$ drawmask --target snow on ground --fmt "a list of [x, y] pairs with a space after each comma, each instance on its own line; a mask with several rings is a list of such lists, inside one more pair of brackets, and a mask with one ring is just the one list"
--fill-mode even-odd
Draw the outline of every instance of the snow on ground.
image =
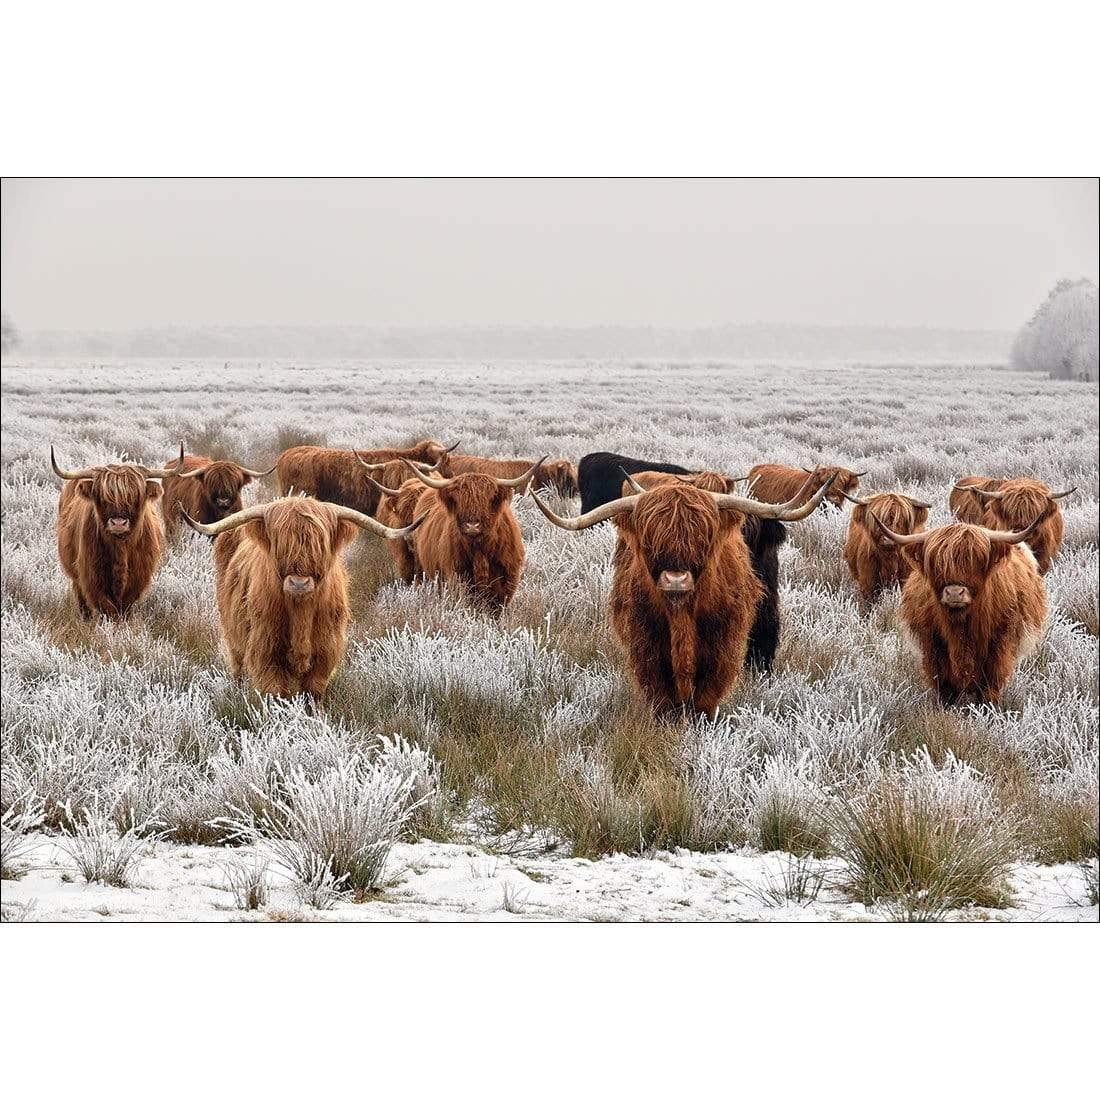
[[[716, 921], [841, 922], [890, 920], [889, 909], [857, 904], [826, 883], [839, 864], [834, 860], [813, 861], [812, 868], [827, 878], [815, 901], [770, 905], [760, 894], [779, 881], [788, 857], [780, 854], [672, 852], [649, 858], [613, 856], [594, 861], [556, 856], [521, 857], [490, 854], [474, 845], [425, 841], [395, 846], [382, 889], [363, 901], [339, 900], [327, 911], [304, 906], [273, 863], [269, 876], [271, 895], [264, 909], [250, 912], [237, 908], [224, 868], [254, 862], [258, 853], [252, 848], [217, 848], [150, 841], [135, 867], [132, 887], [118, 888], [83, 882], [63, 848], [45, 836], [30, 857], [34, 864], [21, 879], [1, 883], [5, 920], [60, 921], [593, 921]], [[1098, 906], [1088, 904], [1084, 877], [1078, 866], [1056, 866], [1016, 865], [1010, 874], [1014, 905], [1004, 909], [976, 908], [952, 912], [947, 919], [969, 921], [1098, 922]]]

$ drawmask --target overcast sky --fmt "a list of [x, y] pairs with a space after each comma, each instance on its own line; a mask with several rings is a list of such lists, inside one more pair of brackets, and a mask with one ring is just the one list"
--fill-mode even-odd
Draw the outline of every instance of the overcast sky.
[[644, 324], [686, 326], [775, 321], [812, 324], [881, 324], [1013, 329], [1025, 320], [1059, 277], [1098, 276], [1098, 190], [1096, 180], [920, 181], [99, 181], [3, 181], [2, 299], [17, 328], [105, 328], [203, 324], [540, 325]]

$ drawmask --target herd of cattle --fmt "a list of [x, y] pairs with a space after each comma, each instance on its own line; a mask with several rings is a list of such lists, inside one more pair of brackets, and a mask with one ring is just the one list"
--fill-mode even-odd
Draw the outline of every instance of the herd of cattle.
[[[161, 559], [165, 537], [184, 523], [213, 539], [217, 602], [230, 669], [264, 693], [322, 695], [344, 652], [350, 611], [342, 549], [363, 529], [387, 540], [399, 578], [456, 580], [486, 611], [499, 613], [517, 591], [526, 551], [510, 502], [515, 492], [528, 492], [548, 522], [574, 532], [611, 519], [618, 530], [609, 613], [639, 688], [657, 712], [714, 714], [746, 664], [769, 672], [779, 643], [779, 548], [786, 536], [784, 524], [803, 520], [824, 502], [838, 508], [854, 504], [843, 554], [862, 599], [869, 604], [887, 587], [902, 585], [901, 622], [919, 649], [925, 676], [944, 704], [997, 700], [1020, 655], [1040, 637], [1047, 610], [1044, 581], [1064, 531], [1058, 493], [1032, 478], [962, 478], [949, 493], [956, 522], [928, 531], [929, 504], [896, 491], [857, 496], [861, 474], [839, 466], [801, 469], [765, 463], [739, 478], [601, 452], [571, 461], [485, 459], [427, 439], [411, 448], [351, 451], [311, 446], [291, 447], [267, 471], [183, 453], [162, 469], [127, 463], [62, 471], [51, 448], [52, 469], [64, 482], [59, 502], [58, 552], [81, 614], [123, 615], [149, 588]], [[252, 479], [277, 473], [281, 498], [245, 509], [240, 494]], [[540, 489], [581, 498], [581, 515], [567, 519], [551, 509]], [[748, 496], [734, 492], [745, 481]]]

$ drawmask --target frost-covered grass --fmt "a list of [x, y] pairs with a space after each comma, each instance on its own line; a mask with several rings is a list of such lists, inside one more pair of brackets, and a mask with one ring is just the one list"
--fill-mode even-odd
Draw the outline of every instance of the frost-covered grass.
[[[270, 875], [292, 874], [309, 905], [332, 906], [341, 886], [363, 894], [387, 879], [385, 853], [398, 840], [459, 840], [510, 858], [739, 850], [791, 852], [797, 860], [832, 859], [862, 897], [895, 896], [893, 913], [940, 890], [946, 906], [994, 901], [1009, 861], [1094, 866], [1097, 844], [1097, 387], [999, 371], [828, 365], [820, 368], [621, 364], [183, 364], [156, 362], [6, 368], [3, 395], [3, 810], [33, 807], [40, 820], [8, 838], [62, 832], [110, 808], [103, 838], [165, 836], [187, 845], [272, 844]], [[374, 445], [429, 435], [487, 454], [571, 456], [605, 448], [740, 473], [759, 460], [847, 462], [870, 470], [865, 489], [899, 488], [934, 502], [932, 523], [946, 521], [948, 487], [962, 473], [1028, 473], [1080, 491], [1065, 501], [1066, 544], [1047, 581], [1054, 612], [1044, 641], [1011, 682], [1001, 709], [940, 710], [896, 632], [897, 595], [862, 610], [840, 555], [848, 514], [824, 513], [792, 528], [782, 555], [783, 640], [772, 677], [745, 676], [715, 720], [680, 729], [655, 723], [636, 698], [605, 616], [614, 532], [608, 525], [577, 536], [547, 526], [527, 499], [515, 502], [529, 557], [518, 595], [499, 623], [480, 615], [449, 587], [395, 584], [386, 548], [362, 534], [348, 554], [353, 610], [351, 644], [322, 707], [259, 700], [227, 676], [221, 657], [209, 546], [188, 534], [174, 544], [148, 595], [125, 623], [79, 621], [57, 562], [54, 534], [58, 485], [48, 469], [48, 443], [72, 466], [121, 456], [162, 462], [177, 444], [262, 465], [293, 442]], [[913, 833], [940, 872], [988, 855], [979, 890], [891, 879], [890, 857], [854, 849], [855, 821], [896, 857]], [[533, 908], [513, 885], [504, 910]], [[937, 911], [923, 900], [908, 916]]]

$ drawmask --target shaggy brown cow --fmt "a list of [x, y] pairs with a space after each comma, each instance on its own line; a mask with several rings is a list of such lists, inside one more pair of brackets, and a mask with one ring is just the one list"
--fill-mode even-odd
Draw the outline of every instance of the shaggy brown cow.
[[846, 494], [856, 492], [861, 477], [866, 476], [866, 472], [854, 472], [846, 468], [837, 466], [818, 466], [813, 469], [792, 467], [774, 464], [759, 464], [751, 467], [748, 477], [751, 491], [755, 499], [775, 504], [792, 501], [803, 503], [818, 491], [827, 480], [831, 486], [824, 498], [838, 508], [842, 508]]
[[986, 517], [986, 500], [974, 490], [996, 490], [1000, 488], [1004, 479], [971, 476], [962, 478], [954, 485], [949, 495], [949, 506], [952, 513], [962, 522], [982, 526]]
[[[376, 482], [381, 497], [375, 517], [386, 526], [397, 528], [406, 527], [412, 524], [420, 498], [433, 490], [415, 478], [407, 478], [397, 489]], [[408, 583], [423, 575], [415, 550], [415, 535], [409, 535], [403, 539], [386, 541], [400, 579]], [[404, 474], [408, 473], [407, 467], [402, 467]]]
[[[532, 469], [532, 461], [525, 459], [508, 459], [454, 454], [450, 459], [451, 474], [478, 473], [500, 478], [513, 479]], [[566, 459], [545, 461], [537, 467], [529, 485], [520, 487], [521, 495], [531, 489], [553, 488], [560, 496], [574, 497], [579, 491], [578, 484], [577, 467]]]
[[921, 656], [925, 679], [944, 705], [984, 702], [996, 703], [1019, 658], [1034, 649], [1040, 639], [1047, 613], [1046, 591], [1031, 550], [1024, 543], [1038, 524], [1039, 519], [1021, 531], [997, 531], [961, 522], [919, 533], [901, 534], [880, 525], [884, 533], [904, 548], [913, 568], [903, 588], [900, 612], [902, 624]]
[[415, 518], [423, 521], [414, 538], [415, 561], [426, 577], [454, 578], [466, 585], [474, 601], [489, 610], [499, 612], [511, 599], [517, 589], [525, 558], [524, 546], [518, 523], [509, 506], [514, 488], [527, 482], [533, 475], [537, 463], [515, 478], [502, 478], [476, 473], [462, 474], [450, 479], [431, 478], [410, 465], [413, 475], [432, 491], [421, 495], [415, 506]]
[[230, 461], [214, 460], [204, 456], [186, 455], [181, 473], [169, 475], [163, 482], [162, 512], [167, 532], [172, 535], [179, 523], [181, 507], [201, 522], [211, 523], [242, 509], [241, 490], [254, 479], [265, 477], [274, 472], [274, 466], [265, 471], [252, 470]]
[[[415, 460], [395, 459], [384, 462], [368, 462], [354, 452], [349, 452], [355, 455], [356, 460], [366, 474], [368, 482], [372, 482], [375, 487], [382, 486], [389, 489], [398, 489], [405, 481], [410, 479], [409, 469], [404, 463], [409, 460], [420, 472], [431, 474], [439, 471], [439, 464], [433, 465]], [[453, 461], [452, 457], [441, 461], [450, 469]], [[382, 503], [380, 498], [379, 507]]]
[[236, 512], [212, 524], [199, 523], [183, 511], [182, 516], [191, 528], [218, 540], [231, 539], [232, 553], [217, 571], [217, 599], [231, 674], [244, 674], [258, 692], [283, 696], [304, 692], [320, 697], [344, 653], [349, 615], [347, 576], [340, 551], [363, 528], [388, 539], [404, 539], [410, 529], [390, 529], [356, 510], [300, 496], [284, 498]]
[[[1064, 521], [1058, 500], [1076, 491], [1076, 486], [1054, 494], [1044, 482], [1032, 478], [1022, 477], [997, 482], [996, 488], [972, 485], [967, 486], [965, 491], [984, 502], [986, 508], [981, 522], [996, 530], [1011, 531], [1028, 527], [1033, 529], [1026, 540], [1034, 553], [1041, 575], [1048, 572], [1059, 549], [1064, 535]], [[961, 481], [954, 489], [960, 489]]]
[[409, 449], [380, 449], [351, 452], [346, 450], [308, 446], [293, 447], [283, 452], [276, 463], [280, 493], [303, 492], [318, 499], [348, 507], [372, 516], [378, 504], [378, 492], [363, 475], [363, 470], [358, 459], [374, 464], [405, 458], [429, 464], [449, 477], [449, 456], [458, 443], [448, 448], [433, 440], [426, 440]]
[[719, 704], [735, 684], [745, 658], [750, 631], [764, 590], [753, 570], [741, 527], [745, 516], [795, 522], [811, 513], [829, 490], [829, 480], [804, 504], [772, 505], [727, 493], [711, 492], [677, 480], [612, 501], [570, 520], [555, 515], [536, 493], [534, 500], [547, 519], [563, 529], [578, 531], [613, 517], [620, 532], [609, 611], [613, 625], [626, 651], [635, 682], [659, 714], [702, 712], [713, 717]]
[[877, 521], [894, 531], [907, 535], [924, 530], [931, 505], [904, 494], [886, 492], [860, 498], [844, 495], [855, 505], [850, 518], [843, 554], [851, 575], [864, 601], [871, 604], [884, 590], [902, 584], [911, 570], [908, 560], [895, 543], [878, 528]]
[[61, 566], [70, 579], [80, 614], [88, 618], [94, 611], [110, 617], [124, 614], [147, 590], [158, 568], [163, 548], [163, 528], [154, 503], [162, 493], [158, 480], [183, 468], [183, 446], [175, 469], [153, 469], [140, 465], [106, 465], [71, 471], [60, 469], [51, 444], [50, 460], [54, 473], [65, 481], [59, 500], [58, 525], [58, 550]]

